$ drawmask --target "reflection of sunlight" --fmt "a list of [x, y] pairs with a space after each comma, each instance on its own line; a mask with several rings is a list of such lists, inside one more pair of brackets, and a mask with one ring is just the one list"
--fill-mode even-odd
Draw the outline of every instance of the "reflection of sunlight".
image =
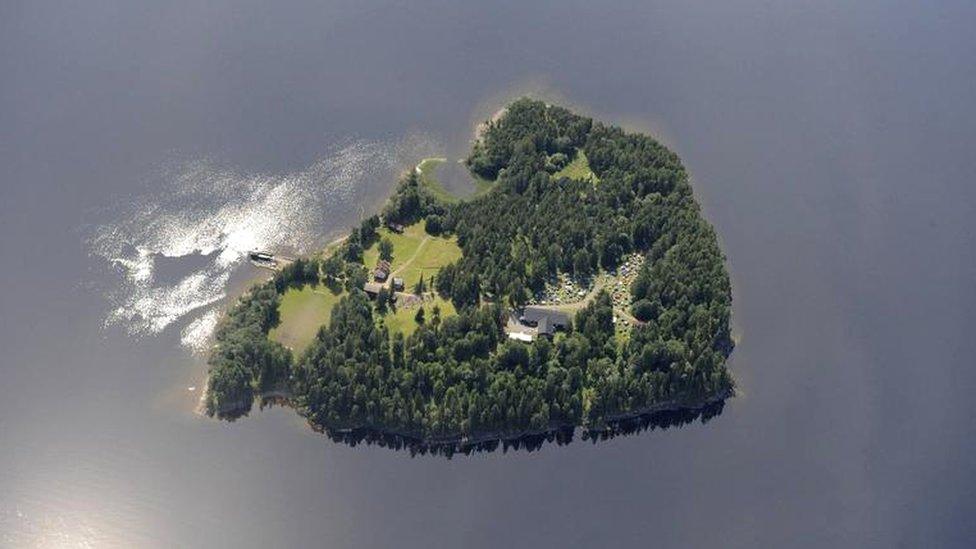
[[[226, 284], [235, 268], [243, 263], [249, 250], [287, 249], [306, 253], [322, 234], [322, 225], [338, 213], [351, 210], [359, 188], [395, 169], [401, 146], [379, 141], [354, 140], [335, 148], [301, 171], [278, 174], [242, 173], [205, 160], [190, 161], [169, 166], [150, 179], [153, 183], [146, 191], [103, 212], [105, 223], [96, 227], [88, 239], [91, 253], [118, 269], [118, 285], [107, 288], [106, 296], [113, 304], [106, 324], [120, 324], [133, 335], [158, 333], [177, 321], [205, 312], [205, 308], [224, 297]], [[192, 258], [205, 257], [207, 264], [171, 280], [158, 280], [157, 263], [160, 258]], [[198, 324], [188, 343], [194, 344], [204, 337], [203, 328], [213, 328], [213, 323]]]
[[140, 527], [138, 513], [134, 516], [131, 509], [123, 513], [113, 506], [119, 503], [111, 494], [111, 489], [99, 489], [98, 493], [77, 498], [63, 492], [67, 489], [62, 483], [56, 486], [38, 486], [37, 498], [30, 497], [13, 507], [0, 507], [0, 547], [51, 549], [79, 549], [110, 547], [136, 547], [144, 545], [145, 540], [140, 538]]
[[4, 532], [2, 539], [4, 547], [26, 547], [42, 549], [92, 548], [102, 546], [106, 541], [99, 533], [98, 529], [85, 519], [63, 515], [34, 517], [23, 511], [18, 510], [0, 520]]

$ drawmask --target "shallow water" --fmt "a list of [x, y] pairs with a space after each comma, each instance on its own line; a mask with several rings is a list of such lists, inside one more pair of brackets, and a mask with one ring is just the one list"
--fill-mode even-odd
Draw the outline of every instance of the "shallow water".
[[[825, 547], [968, 546], [973, 535], [976, 434], [972, 415], [976, 258], [972, 153], [976, 129], [973, 5], [957, 1], [925, 6], [873, 2], [770, 5], [758, 2], [460, 6], [449, 3], [390, 5], [231, 2], [135, 5], [130, 2], [97, 2], [67, 6], [9, 3], [0, 8], [0, 251], [7, 262], [0, 277], [0, 546], [566, 547], [615, 546]], [[711, 422], [615, 439], [444, 460], [365, 446], [348, 447], [313, 433], [289, 409], [265, 409], [232, 424], [195, 415], [204, 370], [191, 348], [206, 335], [211, 312], [255, 274], [240, 258], [249, 247], [308, 249], [344, 232], [363, 212], [377, 209], [399, 173], [424, 156], [463, 157], [473, 126], [515, 95], [528, 92], [662, 138], [686, 161], [707, 217], [718, 229], [734, 282], [734, 321], [739, 343], [730, 362], [742, 392]]]

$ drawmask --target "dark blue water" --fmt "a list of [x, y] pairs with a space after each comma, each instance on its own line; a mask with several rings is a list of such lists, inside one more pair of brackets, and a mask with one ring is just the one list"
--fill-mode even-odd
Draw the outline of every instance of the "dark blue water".
[[[568, 3], [506, 2], [487, 7], [434, 1], [401, 4], [212, 2], [116, 2], [48, 3], [8, 1], [0, 5], [0, 448], [0, 545], [18, 547], [459, 547], [968, 547], [975, 534], [976, 441], [973, 413], [976, 300], [976, 155], [976, 43], [973, 4], [700, 2]], [[730, 364], [742, 390], [712, 422], [611, 440], [444, 460], [366, 446], [349, 447], [310, 432], [290, 410], [266, 410], [234, 423], [214, 422], [193, 413], [204, 368], [184, 343], [183, 329], [219, 301], [184, 312], [175, 296], [218, 299], [254, 276], [232, 254], [252, 242], [308, 247], [339, 233], [382, 200], [397, 173], [429, 153], [457, 157], [467, 148], [473, 125], [524, 92], [660, 137], [684, 158], [707, 217], [718, 229], [734, 281], [734, 323], [739, 342]], [[142, 287], [106, 257], [106, 234], [121, 258], [137, 258], [136, 245], [173, 254]], [[172, 322], [136, 333], [109, 320], [114, 310], [138, 305]], [[261, 216], [274, 205], [289, 204], [284, 229]], [[173, 293], [195, 273], [220, 284]]]

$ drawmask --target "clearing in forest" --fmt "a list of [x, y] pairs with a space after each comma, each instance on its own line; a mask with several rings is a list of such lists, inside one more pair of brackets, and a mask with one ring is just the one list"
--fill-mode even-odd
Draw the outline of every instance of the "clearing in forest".
[[403, 277], [406, 291], [410, 291], [423, 275], [426, 282], [442, 267], [461, 257], [461, 251], [457, 244], [455, 237], [448, 238], [431, 236], [425, 232], [423, 223], [416, 223], [405, 228], [403, 233], [396, 233], [385, 227], [378, 230], [379, 238], [372, 246], [363, 253], [364, 264], [370, 271], [375, 267], [379, 258], [379, 239], [389, 238], [393, 245], [393, 256], [390, 278]]
[[282, 297], [279, 307], [280, 323], [268, 333], [270, 338], [290, 348], [296, 353], [301, 353], [314, 338], [318, 331], [319, 327], [328, 323], [332, 309], [341, 297], [342, 293], [335, 294], [327, 287], [323, 285], [306, 285], [300, 289], [290, 287]]

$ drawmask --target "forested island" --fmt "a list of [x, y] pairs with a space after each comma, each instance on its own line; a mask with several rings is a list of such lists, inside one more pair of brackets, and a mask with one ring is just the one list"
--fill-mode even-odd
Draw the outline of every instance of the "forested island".
[[598, 435], [654, 414], [669, 414], [666, 422], [712, 415], [733, 392], [733, 380], [725, 364], [734, 344], [730, 335], [731, 287], [714, 229], [703, 218], [679, 157], [651, 137], [610, 126], [539, 101], [522, 98], [509, 105], [501, 117], [486, 124], [465, 163], [483, 191], [465, 200], [446, 192], [433, 176], [437, 161], [426, 162], [403, 177], [381, 213], [365, 219], [344, 240], [315, 255], [284, 264], [270, 281], [252, 288], [230, 310], [217, 329], [205, 402], [208, 414], [230, 419], [247, 413], [258, 396], [285, 398], [312, 426], [342, 441], [370, 440], [454, 451], [528, 437], [561, 437], [577, 428]]

